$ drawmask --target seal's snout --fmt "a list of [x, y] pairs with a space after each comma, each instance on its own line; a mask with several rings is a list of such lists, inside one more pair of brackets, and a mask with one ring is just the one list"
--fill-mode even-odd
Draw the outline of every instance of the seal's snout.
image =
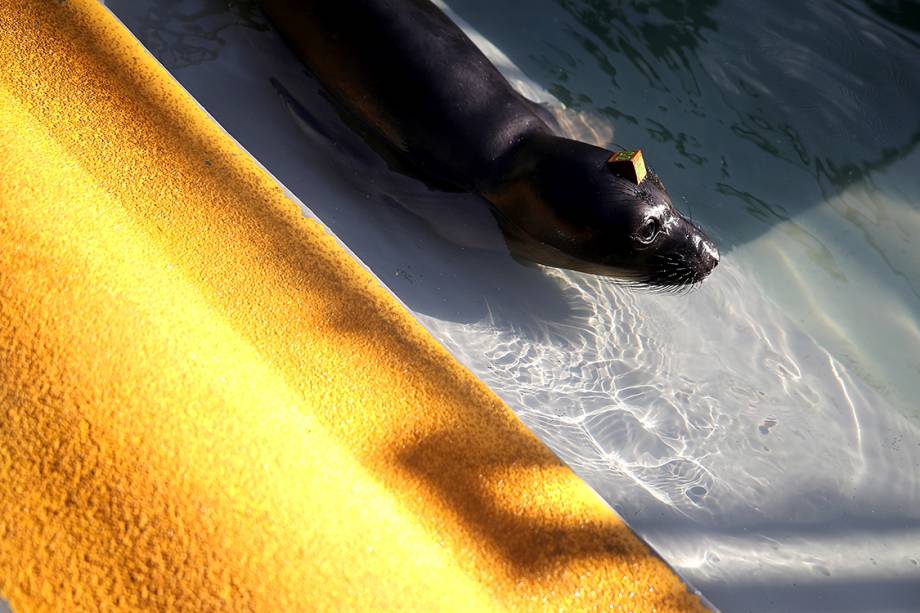
[[692, 227], [693, 233], [692, 238], [696, 253], [697, 266], [699, 272], [700, 278], [707, 276], [718, 264], [720, 260], [720, 253], [715, 243], [707, 237], [703, 230], [695, 223], [688, 220], [688, 224]]
[[699, 241], [698, 247], [700, 258], [704, 265], [707, 271], [711, 271], [719, 263], [720, 257], [719, 251], [715, 244], [710, 240], [706, 238], [701, 238]]
[[680, 284], [692, 284], [700, 282], [707, 277], [718, 264], [720, 259], [720, 253], [714, 242], [708, 238], [702, 230], [689, 220], [685, 220], [690, 227], [687, 236], [689, 250], [685, 250], [685, 262], [688, 272], [680, 277]]

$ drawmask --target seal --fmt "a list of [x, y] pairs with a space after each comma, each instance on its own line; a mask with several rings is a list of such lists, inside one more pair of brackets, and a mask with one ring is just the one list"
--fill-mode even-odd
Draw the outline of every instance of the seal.
[[519, 95], [458, 26], [428, 0], [261, 0], [267, 15], [335, 102], [344, 119], [398, 171], [418, 177], [430, 185], [478, 193], [491, 203], [513, 253], [539, 263], [613, 277], [618, 280], [663, 288], [678, 288], [701, 282], [719, 262], [719, 250], [699, 227], [678, 212], [659, 177], [633, 164], [614, 163], [615, 152], [557, 135], [530, 101]]

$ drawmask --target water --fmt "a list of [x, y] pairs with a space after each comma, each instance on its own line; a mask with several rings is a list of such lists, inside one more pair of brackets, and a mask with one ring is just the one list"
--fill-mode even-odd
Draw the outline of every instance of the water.
[[577, 133], [642, 149], [679, 203], [722, 246], [723, 262], [701, 289], [686, 296], [661, 296], [627, 290], [588, 275], [521, 265], [508, 256], [496, 224], [482, 202], [470, 196], [438, 193], [391, 172], [346, 129], [251, 1], [120, 1], [107, 3], [198, 100], [358, 256], [457, 357], [507, 401], [529, 427], [585, 479], [694, 586], [724, 611], [920, 611], [920, 371], [920, 246], [920, 151], [920, 5], [913, 2], [729, 3], [451, 0], [450, 6], [513, 81], [536, 98], [562, 101]]
[[[882, 19], [890, 13], [855, 3], [771, 3], [767, 6], [711, 2], [695, 2], [692, 9], [674, 2], [565, 2], [521, 3], [465, 2], [456, 5], [478, 30], [498, 44], [520, 68], [568, 104], [605, 115], [616, 125], [616, 141], [629, 146], [640, 142], [675, 194], [682, 194], [698, 219], [717, 236], [725, 252], [763, 283], [763, 290], [837, 357], [891, 399], [903, 411], [920, 416], [915, 398], [920, 364], [916, 318], [920, 288], [920, 251], [909, 243], [920, 227], [917, 205], [920, 192], [920, 111], [920, 36]], [[886, 305], [887, 321], [865, 321], [882, 304]], [[508, 6], [520, 6], [514, 20], [504, 17]]]

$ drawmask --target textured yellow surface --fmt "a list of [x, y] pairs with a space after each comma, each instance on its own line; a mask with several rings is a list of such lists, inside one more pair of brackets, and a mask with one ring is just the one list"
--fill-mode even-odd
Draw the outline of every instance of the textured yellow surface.
[[588, 488], [534, 439], [496, 398], [453, 360], [356, 264], [213, 124], [104, 9], [90, 0], [0, 0], [0, 423], [0, 591], [18, 610], [259, 610], [402, 608], [416, 610], [558, 609], [695, 610], [701, 605]]

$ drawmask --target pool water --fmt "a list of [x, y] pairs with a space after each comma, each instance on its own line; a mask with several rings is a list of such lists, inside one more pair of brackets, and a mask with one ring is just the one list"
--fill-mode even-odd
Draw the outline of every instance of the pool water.
[[603, 278], [521, 264], [510, 257], [486, 204], [473, 196], [435, 192], [407, 177], [394, 174], [347, 128], [253, 3], [210, 0], [107, 1], [108, 5], [215, 118], [353, 251], [451, 352], [502, 397], [535, 433], [605, 498], [661, 555], [715, 606], [727, 611], [920, 611], [920, 245], [920, 5], [914, 2], [611, 2], [599, 0], [450, 0], [449, 10], [517, 86], [541, 101], [561, 101], [577, 135], [643, 149], [676, 200], [721, 246], [722, 262], [709, 280], [691, 294], [670, 296], [621, 288]]

